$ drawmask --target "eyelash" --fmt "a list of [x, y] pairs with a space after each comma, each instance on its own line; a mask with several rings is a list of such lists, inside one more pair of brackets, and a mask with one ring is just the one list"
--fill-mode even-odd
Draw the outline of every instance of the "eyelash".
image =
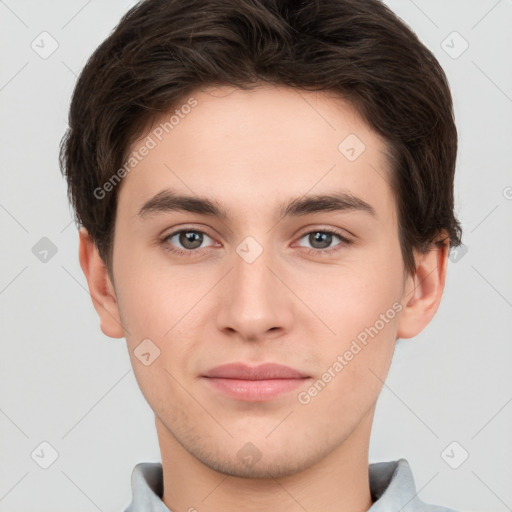
[[[332, 248], [324, 249], [304, 248], [308, 254], [316, 256], [328, 256], [344, 247], [351, 245], [352, 241], [344, 236], [336, 230], [329, 228], [322, 228], [303, 233], [299, 238], [299, 240], [310, 234], [319, 233], [325, 233], [337, 236], [341, 242], [333, 247]], [[168, 241], [178, 234], [186, 232], [200, 233], [209, 237], [212, 238], [209, 234], [201, 230], [190, 228], [185, 228], [173, 232], [160, 240], [160, 243], [166, 251], [170, 252], [179, 256], [192, 257], [199, 255], [207, 248], [186, 250], [180, 249], [170, 245]]]

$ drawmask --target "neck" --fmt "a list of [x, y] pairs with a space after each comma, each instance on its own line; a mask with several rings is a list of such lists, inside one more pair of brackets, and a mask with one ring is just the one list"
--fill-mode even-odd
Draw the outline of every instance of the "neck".
[[219, 472], [207, 466], [183, 448], [160, 420], [156, 417], [156, 426], [162, 457], [164, 492], [161, 500], [173, 512], [235, 512], [243, 511], [290, 512], [318, 511], [327, 512], [366, 512], [372, 505], [369, 483], [368, 464], [368, 450], [373, 414], [372, 409], [351, 434], [325, 458], [295, 473], [280, 478], [244, 478]]

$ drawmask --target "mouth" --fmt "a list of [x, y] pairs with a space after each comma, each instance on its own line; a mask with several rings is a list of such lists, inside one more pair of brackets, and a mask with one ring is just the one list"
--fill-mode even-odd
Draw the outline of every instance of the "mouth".
[[243, 363], [229, 363], [211, 369], [202, 377], [207, 384], [215, 390], [235, 399], [255, 402], [269, 400], [297, 388], [312, 378], [311, 377], [295, 369], [275, 363], [267, 363], [254, 367], [249, 366]]

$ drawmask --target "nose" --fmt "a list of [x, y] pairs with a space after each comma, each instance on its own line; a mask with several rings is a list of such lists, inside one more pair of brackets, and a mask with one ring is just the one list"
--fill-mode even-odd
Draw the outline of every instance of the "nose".
[[233, 267], [220, 284], [218, 291], [218, 298], [216, 320], [218, 329], [233, 336], [237, 334], [242, 340], [253, 341], [278, 338], [290, 330], [293, 323], [294, 315], [293, 294], [286, 286], [286, 280], [279, 268], [276, 259], [270, 250], [265, 249], [253, 262], [250, 258], [245, 258], [234, 251], [232, 260]]

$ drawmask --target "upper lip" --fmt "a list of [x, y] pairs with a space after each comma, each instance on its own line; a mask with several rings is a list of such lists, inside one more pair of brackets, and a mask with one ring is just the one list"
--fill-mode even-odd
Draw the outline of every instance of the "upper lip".
[[249, 380], [284, 379], [297, 379], [309, 377], [308, 375], [289, 367], [280, 364], [272, 363], [266, 363], [256, 366], [252, 366], [242, 363], [228, 363], [213, 368], [206, 372], [204, 376], [212, 378], [221, 378]]

